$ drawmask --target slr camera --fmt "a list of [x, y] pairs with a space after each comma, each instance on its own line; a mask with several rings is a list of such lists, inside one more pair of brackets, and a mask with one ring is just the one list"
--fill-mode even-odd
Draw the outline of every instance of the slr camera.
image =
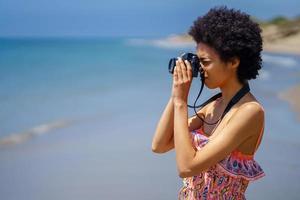
[[[181, 60], [186, 60], [190, 62], [191, 63], [192, 71], [192, 75], [193, 77], [197, 77], [199, 72], [200, 72], [200, 75], [204, 74], [201, 72], [203, 71], [201, 65], [200, 66], [200, 61], [197, 55], [192, 53], [183, 53], [180, 57], [183, 59]], [[168, 68], [170, 73], [173, 74], [174, 70], [174, 69], [176, 65], [177, 58], [171, 58], [169, 62], [169, 64]], [[202, 77], [202, 76], [199, 77], [203, 78]]]

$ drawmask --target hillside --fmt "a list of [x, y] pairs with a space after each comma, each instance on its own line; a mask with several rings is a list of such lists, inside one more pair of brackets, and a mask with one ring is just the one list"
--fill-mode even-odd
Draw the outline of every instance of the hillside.
[[[263, 41], [263, 47], [264, 51], [273, 52], [283, 53], [294, 54], [300, 55], [300, 17], [293, 19], [289, 19], [282, 17], [277, 17], [269, 21], [261, 21], [253, 19], [259, 23], [263, 31], [262, 33]], [[192, 38], [186, 34], [181, 35], [173, 35], [165, 39], [159, 41], [159, 42], [178, 46], [182, 45], [193, 44]]]
[[264, 42], [264, 50], [274, 52], [300, 54], [300, 17], [299, 17], [295, 19], [289, 19], [282, 17], [278, 17], [268, 22], [260, 22], [260, 24], [263, 30], [263, 34], [262, 34]]

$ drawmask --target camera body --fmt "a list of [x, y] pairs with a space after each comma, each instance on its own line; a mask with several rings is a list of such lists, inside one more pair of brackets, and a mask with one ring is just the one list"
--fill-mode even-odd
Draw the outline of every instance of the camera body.
[[[192, 71], [192, 75], [193, 77], [197, 77], [199, 72], [202, 73], [202, 68], [200, 64], [200, 61], [197, 55], [192, 53], [184, 53], [180, 56], [182, 59], [183, 60], [187, 60], [191, 63]], [[168, 68], [170, 73], [173, 74], [174, 70], [174, 69], [176, 65], [177, 58], [171, 58], [169, 62], [169, 64]], [[202, 79], [202, 76], [201, 77]]]

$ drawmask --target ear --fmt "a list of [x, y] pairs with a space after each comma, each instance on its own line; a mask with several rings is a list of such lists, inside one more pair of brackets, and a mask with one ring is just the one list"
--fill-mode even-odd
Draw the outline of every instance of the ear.
[[233, 58], [229, 59], [228, 63], [229, 65], [232, 69], [236, 69], [236, 71], [240, 63], [240, 58], [235, 56], [236, 57], [231, 57]]

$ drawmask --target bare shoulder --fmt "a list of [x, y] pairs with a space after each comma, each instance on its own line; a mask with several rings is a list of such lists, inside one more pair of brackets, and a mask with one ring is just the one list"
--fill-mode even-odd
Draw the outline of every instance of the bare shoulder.
[[244, 127], [243, 129], [247, 129], [247, 132], [250, 131], [250, 135], [257, 133], [262, 128], [264, 121], [264, 109], [263, 107], [255, 97], [255, 96], [250, 93], [249, 93], [243, 97], [232, 109], [228, 114], [228, 115], [225, 120], [224, 125], [227, 126], [227, 125], [234, 126]]
[[250, 114], [263, 114], [264, 112], [263, 106], [258, 102], [256, 101], [248, 101], [250, 102], [246, 102], [242, 104], [239, 108], [240, 112], [243, 112], [245, 114], [249, 113]]
[[257, 115], [263, 115], [264, 113], [264, 109], [263, 107], [254, 96], [250, 93], [250, 95], [243, 101], [239, 107], [240, 112], [243, 112], [244, 114]]
[[263, 106], [257, 101], [255, 100], [248, 100], [240, 104], [237, 110], [232, 116], [231, 119], [232, 123], [240, 124], [241, 125], [243, 124], [247, 130], [248, 130], [250, 135], [260, 132], [261, 128], [263, 127], [264, 123], [265, 114]]
[[264, 110], [262, 106], [262, 105], [255, 101], [251, 101], [244, 104], [240, 107], [240, 116], [244, 116], [246, 119], [250, 119], [252, 120], [247, 123], [252, 124], [253, 124], [257, 126], [258, 125], [261, 127], [264, 121]]

